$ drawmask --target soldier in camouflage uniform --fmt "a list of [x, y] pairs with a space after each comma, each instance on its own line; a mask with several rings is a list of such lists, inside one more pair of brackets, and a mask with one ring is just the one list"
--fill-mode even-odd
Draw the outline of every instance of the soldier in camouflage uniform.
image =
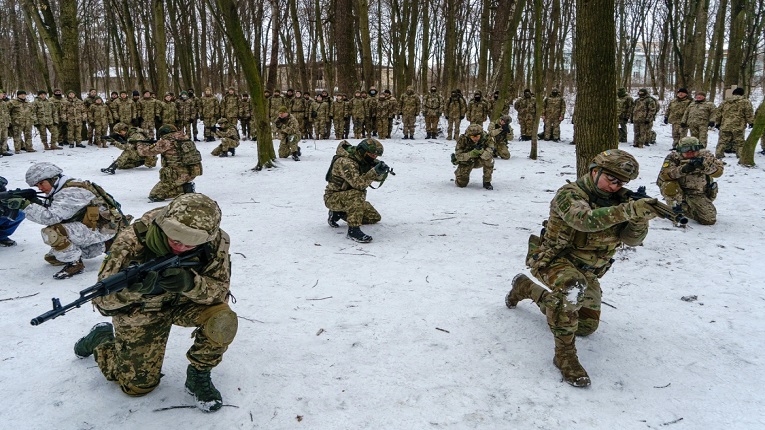
[[387, 138], [391, 138], [393, 129], [394, 119], [401, 120], [401, 113], [399, 109], [399, 103], [397, 99], [393, 96], [390, 90], [387, 89], [383, 91], [385, 92], [387, 97], [385, 109], [388, 114], [387, 130], [386, 135]]
[[377, 121], [379, 102], [379, 96], [376, 89], [373, 85], [368, 92], [368, 96], [365, 100], [365, 136], [368, 137], [377, 136]]
[[114, 133], [108, 137], [112, 145], [123, 151], [117, 159], [109, 167], [100, 169], [103, 173], [115, 174], [116, 169], [130, 169], [141, 166], [152, 168], [156, 166], [157, 158], [155, 155], [149, 156], [141, 156], [138, 152], [137, 146], [141, 144], [151, 143], [154, 141], [146, 130], [134, 127], [130, 127], [126, 124], [122, 123], [118, 123], [113, 127]]
[[162, 166], [159, 173], [160, 180], [150, 191], [149, 200], [155, 202], [176, 197], [182, 193], [194, 193], [194, 185], [192, 181], [203, 173], [201, 161], [201, 155], [193, 142], [188, 136], [178, 131], [174, 125], [165, 124], [158, 130], [160, 139], [156, 143], [138, 146], [138, 152], [142, 157], [160, 155]]
[[227, 119], [229, 124], [235, 127], [239, 112], [240, 98], [234, 87], [229, 87], [220, 104], [220, 116]]
[[404, 139], [414, 140], [413, 134], [415, 130], [415, 124], [416, 118], [421, 109], [422, 105], [420, 98], [415, 92], [413, 86], [408, 86], [406, 92], [401, 97], [399, 103], [399, 111], [402, 116]]
[[[272, 122], [278, 117], [279, 111], [282, 106], [287, 107], [286, 101], [284, 97], [283, 98], [279, 89], [275, 89], [272, 94], [270, 98], [269, 111], [269, 117]], [[329, 96], [323, 95], [324, 100], [327, 101]], [[329, 124], [327, 124], [327, 134], [329, 131]], [[329, 119], [326, 120], [329, 121]]]
[[180, 125], [178, 113], [177, 106], [172, 93], [165, 93], [163, 101], [157, 105], [161, 106], [160, 113], [161, 124], [168, 124], [175, 125], [177, 129]]
[[196, 120], [196, 102], [188, 97], [188, 91], [181, 91], [179, 99], [176, 101], [176, 105], [178, 120], [181, 125], [178, 129], [188, 136], [194, 136], [194, 129], [193, 124]]
[[332, 110], [330, 113], [334, 127], [334, 131], [335, 139], [338, 140], [346, 138], [344, 125], [345, 123], [345, 118], [350, 115], [350, 111], [348, 103], [344, 99], [344, 93], [337, 93], [335, 102], [332, 105]]
[[228, 157], [230, 152], [231, 157], [235, 155], [235, 148], [239, 146], [239, 135], [235, 125], [230, 124], [227, 118], [222, 118], [218, 120], [218, 125], [213, 132], [216, 138], [222, 142], [211, 152], [211, 155], [221, 157]]
[[510, 154], [508, 146], [509, 141], [512, 141], [514, 137], [513, 130], [510, 125], [511, 121], [511, 117], [508, 115], [503, 115], [493, 123], [492, 127], [489, 134], [494, 140], [495, 144], [494, 157], [499, 157], [506, 160], [510, 158]]
[[422, 113], [425, 119], [426, 135], [426, 139], [437, 139], [438, 131], [438, 123], [444, 109], [444, 103], [443, 98], [440, 93], [437, 92], [436, 86], [431, 86], [429, 93], [423, 96], [422, 101]]
[[301, 138], [306, 138], [306, 115], [307, 107], [306, 100], [303, 96], [302, 92], [298, 90], [295, 93], [293, 101], [291, 105], [290, 111], [291, 115], [295, 117], [299, 124], [300, 134]]
[[467, 105], [467, 114], [466, 114], [468, 121], [472, 124], [477, 124], [482, 126], [489, 114], [488, 103], [482, 99], [482, 91], [476, 91], [473, 98]]
[[561, 97], [557, 88], [553, 88], [549, 97], [546, 97], [543, 102], [543, 112], [541, 117], [544, 121], [544, 131], [542, 137], [543, 140], [551, 140], [557, 143], [560, 139], [560, 124], [565, 115], [566, 107], [565, 100]]
[[7, 142], [8, 138], [8, 129], [10, 125], [9, 100], [4, 90], [0, 89], [0, 156], [10, 156], [14, 155], [9, 150]]
[[349, 112], [353, 122], [353, 138], [356, 139], [365, 137], [364, 134], [365, 106], [365, 102], [361, 95], [361, 91], [356, 91], [353, 96], [348, 102], [349, 108]]
[[455, 172], [455, 182], [456, 186], [463, 188], [467, 186], [469, 182], [472, 169], [483, 168], [483, 187], [487, 190], [494, 190], [491, 183], [494, 165], [494, 158], [495, 143], [493, 138], [487, 134], [479, 124], [471, 124], [466, 130], [457, 140], [455, 151], [452, 157], [452, 163], [457, 166]]
[[81, 144], [82, 123], [87, 120], [87, 112], [82, 101], [76, 97], [74, 91], [68, 90], [66, 98], [62, 104], [62, 118], [65, 118], [67, 125], [67, 135], [65, 143], [68, 142], [70, 148], [78, 147], [83, 148], [86, 146]]
[[250, 123], [252, 120], [252, 107], [249, 95], [248, 93], [243, 93], [239, 102], [238, 114], [237, 114], [239, 122], [242, 132], [242, 140], [250, 140], [252, 132], [251, 133]]
[[30, 187], [35, 186], [46, 194], [45, 205], [40, 202], [28, 203], [24, 208], [27, 220], [47, 226], [41, 230], [43, 241], [52, 248], [43, 258], [50, 264], [64, 267], [52, 277], [56, 279], [66, 279], [83, 272], [84, 266], [82, 259], [94, 258], [107, 251], [105, 243], [116, 235], [118, 231], [129, 222], [129, 218], [122, 215], [119, 203], [101, 188], [91, 182], [71, 178], [63, 174], [62, 169], [52, 163], [44, 162], [32, 165], [26, 172], [26, 182]]
[[522, 97], [517, 99], [514, 103], [514, 108], [518, 114], [518, 120], [520, 127], [520, 141], [526, 141], [531, 140], [534, 132], [533, 128], [534, 124], [534, 118], [536, 114], [536, 102], [530, 89], [525, 89]]
[[279, 158], [286, 158], [290, 156], [296, 161], [300, 161], [301, 149], [298, 145], [301, 136], [298, 122], [296, 118], [288, 112], [286, 107], [283, 106], [280, 110], [274, 123], [274, 129], [280, 141], [278, 152]]
[[378, 130], [376, 136], [381, 140], [388, 138], [388, 108], [389, 94], [384, 92], [376, 97], [376, 106], [377, 104], [376, 113], [377, 123], [374, 130]]
[[106, 141], [101, 139], [107, 132], [111, 120], [110, 109], [103, 103], [103, 99], [99, 96], [97, 96], [93, 104], [88, 109], [88, 123], [92, 125], [93, 140], [93, 144], [102, 148], [107, 148]]
[[621, 87], [617, 92], [616, 107], [617, 111], [619, 143], [627, 143], [627, 124], [631, 117], [634, 105], [634, 101], [625, 88]]
[[[105, 103], [110, 111], [110, 123], [109, 128], [111, 133], [114, 133], [113, 129], [115, 125], [119, 122], [116, 118], [118, 115], [118, 110], [117, 101], [119, 100], [119, 96], [116, 91], [112, 91], [109, 98]], [[54, 92], [54, 98], [55, 96], [55, 90]]]
[[653, 124], [658, 108], [656, 101], [653, 97], [649, 96], [647, 89], [641, 88], [638, 92], [638, 97], [635, 101], [631, 121], [634, 125], [634, 141], [633, 146], [640, 148], [650, 144], [652, 140], [652, 134]]
[[648, 233], [648, 221], [658, 216], [652, 208], [657, 199], [623, 200], [620, 192], [622, 185], [638, 176], [639, 166], [634, 157], [624, 151], [616, 149], [603, 152], [594, 157], [589, 173], [560, 188], [551, 202], [549, 217], [545, 222], [542, 237], [530, 236], [526, 263], [534, 277], [541, 281], [549, 290], [534, 282], [524, 274], [519, 274], [512, 280], [512, 288], [505, 298], [506, 305], [512, 309], [523, 299], [532, 299], [546, 317], [555, 341], [555, 353], [553, 361], [567, 383], [576, 387], [590, 386], [590, 378], [578, 359], [574, 337], [591, 335], [599, 325], [602, 293], [599, 280], [611, 266], [616, 249], [622, 245], [639, 246]]
[[[32, 104], [34, 123], [38, 130], [44, 149], [57, 150], [63, 149], [57, 145], [58, 137], [59, 110], [56, 105], [47, 98], [47, 92], [44, 90], [39, 90], [37, 99]], [[50, 140], [51, 144], [48, 143], [48, 131], [50, 134]]]
[[716, 223], [716, 209], [713, 203], [717, 195], [718, 190], [717, 183], [713, 180], [723, 175], [724, 163], [716, 158], [711, 152], [703, 148], [696, 137], [683, 137], [679, 142], [675, 150], [666, 157], [657, 179], [662, 195], [669, 206], [679, 205], [683, 213], [703, 225], [712, 225]]
[[725, 152], [735, 152], [737, 157], [740, 157], [740, 152], [745, 140], [744, 135], [745, 129], [748, 123], [750, 128], [753, 126], [754, 118], [753, 108], [751, 102], [744, 96], [744, 88], [737, 88], [732, 91], [732, 96], [723, 101], [719, 107], [717, 113], [717, 121], [720, 121], [716, 125], [720, 130], [718, 141], [715, 154], [717, 158], [725, 158]]
[[691, 136], [698, 139], [703, 148], [706, 148], [707, 144], [708, 128], [715, 126], [715, 115], [716, 109], [713, 103], [706, 100], [706, 93], [702, 91], [697, 91], [693, 102], [688, 105], [682, 118], [681, 126], [688, 128]]
[[133, 124], [137, 114], [135, 105], [131, 99], [127, 97], [127, 91], [121, 91], [118, 100], [114, 102], [114, 107], [112, 111], [113, 117], [113, 121], [131, 125]]
[[137, 107], [138, 112], [140, 112], [141, 123], [140, 128], [148, 131], [152, 137], [155, 135], [155, 119], [161, 117], [163, 113], [163, 106], [159, 101], [152, 97], [150, 91], [144, 91], [142, 99], [138, 102]]
[[[89, 145], [92, 145], [94, 141], [94, 131], [95, 125], [87, 120], [90, 118], [86, 118], [83, 122], [82, 135], [83, 139], [87, 140]], [[87, 117], [88, 112], [90, 107], [95, 101], [96, 97], [98, 97], [96, 88], [90, 88], [88, 94], [83, 100], [86, 116]]]
[[33, 149], [32, 140], [32, 127], [34, 122], [32, 104], [26, 100], [27, 95], [25, 90], [18, 90], [17, 97], [9, 102], [10, 121], [15, 150], [16, 154], [20, 153], [22, 150], [28, 152], [37, 152]]
[[167, 340], [173, 325], [196, 328], [192, 334], [194, 341], [186, 355], [190, 363], [187, 368], [185, 388], [193, 397], [197, 407], [206, 412], [215, 412], [223, 406], [222, 396], [212, 383], [209, 371], [219, 364], [237, 332], [237, 315], [229, 307], [230, 268], [229, 235], [220, 228], [221, 212], [216, 202], [202, 194], [183, 194], [164, 207], [151, 210], [118, 235], [99, 273], [99, 281], [133, 265], [186, 252], [203, 247], [204, 251], [195, 267], [168, 268], [158, 272], [147, 272], [141, 280], [116, 293], [94, 299], [93, 303], [102, 315], [111, 317], [113, 321], [96, 324], [88, 334], [75, 343], [74, 352], [79, 359], [93, 356], [105, 378], [118, 384], [123, 392], [131, 396], [143, 396], [154, 390], [160, 382]]
[[461, 121], [464, 117], [467, 110], [467, 105], [465, 100], [458, 89], [454, 89], [451, 93], [450, 97], [446, 104], [446, 118], [448, 122], [447, 140], [452, 140], [453, 136], [455, 140], [456, 140], [460, 133], [460, 127]]
[[375, 181], [384, 182], [390, 170], [388, 166], [376, 158], [383, 154], [384, 148], [380, 142], [372, 138], [366, 138], [355, 147], [344, 141], [340, 142], [331, 163], [325, 178], [328, 183], [325, 189], [324, 199], [325, 205], [329, 210], [328, 223], [332, 228], [338, 228], [337, 220], [345, 219], [348, 225], [347, 237], [357, 242], [364, 243], [371, 242], [373, 238], [362, 231], [359, 226], [378, 223], [381, 219], [381, 215], [366, 199], [367, 188]]
[[329, 105], [323, 99], [322, 94], [317, 94], [311, 108], [311, 116], [314, 128], [315, 139], [319, 140], [328, 138], [328, 130], [326, 130], [327, 119], [329, 116]]
[[195, 96], [193, 89], [189, 88], [187, 92], [189, 98], [193, 103], [193, 109], [194, 114], [191, 119], [192, 133], [191, 132], [192, 140], [195, 142], [199, 141], [198, 136], [198, 129], [197, 120], [201, 119], [201, 115], [202, 107], [201, 98]]
[[690, 104], [691, 100], [688, 96], [688, 92], [686, 88], [679, 88], [674, 99], [670, 101], [664, 115], [664, 124], [671, 124], [672, 126], [673, 148], [675, 148], [681, 138], [687, 136], [688, 132], [687, 125], [683, 120], [683, 116], [687, 108]]
[[201, 99], [201, 109], [198, 111], [205, 126], [204, 133], [205, 140], [209, 142], [215, 141], [212, 133], [212, 127], [214, 127], [220, 117], [220, 104], [218, 99], [212, 93], [212, 88], [207, 86]]

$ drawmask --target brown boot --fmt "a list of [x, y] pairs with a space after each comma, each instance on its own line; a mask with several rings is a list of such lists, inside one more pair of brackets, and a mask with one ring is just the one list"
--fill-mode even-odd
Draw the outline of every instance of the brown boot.
[[55, 143], [51, 143], [49, 149], [52, 150], [59, 150], [63, 149], [63, 148], [59, 146]]
[[66, 264], [66, 263], [59, 260], [54, 256], [51, 254], [45, 254], [44, 257], [45, 261], [54, 266], [62, 266]]
[[553, 361], [556, 367], [560, 369], [562, 375], [565, 382], [575, 387], [588, 387], [591, 383], [589, 376], [578, 360], [575, 344], [575, 335], [570, 335], [566, 336], [555, 336], [555, 355]]
[[505, 298], [505, 303], [508, 308], [515, 308], [519, 302], [525, 299], [530, 299], [539, 304], [544, 296], [548, 292], [542, 287], [534, 282], [524, 274], [517, 274], [512, 281], [512, 289], [507, 294]]
[[74, 262], [67, 263], [60, 271], [52, 276], [56, 279], [66, 279], [70, 278], [75, 275], [80, 274], [84, 271], [84, 265], [81, 259]]
[[48, 143], [43, 142], [44, 150], [49, 150], [51, 149]]

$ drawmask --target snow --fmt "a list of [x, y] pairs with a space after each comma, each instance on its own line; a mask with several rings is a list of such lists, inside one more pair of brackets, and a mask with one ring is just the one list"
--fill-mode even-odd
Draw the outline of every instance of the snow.
[[[0, 249], [4, 263], [0, 271], [0, 331], [5, 349], [0, 353], [4, 428], [131, 429], [137, 428], [480, 429], [618, 428], [727, 429], [765, 428], [763, 281], [763, 192], [765, 156], [756, 155], [757, 168], [741, 168], [729, 154], [718, 197], [718, 225], [704, 227], [693, 221], [683, 230], [663, 219], [654, 220], [644, 246], [619, 250], [614, 266], [602, 280], [604, 307], [598, 332], [577, 342], [579, 357], [593, 380], [591, 388], [577, 389], [565, 384], [552, 363], [553, 341], [542, 315], [528, 299], [511, 310], [503, 302], [513, 277], [523, 271], [528, 235], [539, 232], [555, 190], [576, 176], [572, 124], [565, 122], [560, 143], [539, 142], [539, 160], [529, 160], [529, 142], [511, 142], [511, 160], [497, 160], [492, 192], [481, 188], [481, 170], [474, 170], [468, 188], [456, 189], [449, 157], [455, 142], [444, 140], [402, 140], [400, 127], [385, 144], [384, 160], [398, 173], [367, 196], [384, 217], [379, 225], [361, 227], [375, 241], [361, 245], [346, 239], [344, 222], [339, 230], [328, 227], [323, 202], [324, 176], [338, 141], [302, 141], [303, 161], [282, 160], [277, 168], [254, 174], [256, 144], [243, 141], [234, 158], [220, 159], [208, 154], [217, 143], [200, 143], [206, 173], [196, 181], [197, 189], [218, 201], [224, 213], [222, 227], [231, 234], [233, 308], [241, 318], [238, 335], [212, 376], [227, 406], [214, 414], [201, 413], [183, 387], [191, 329], [174, 327], [168, 344], [161, 385], [146, 397], [130, 398], [104, 378], [91, 358], [80, 360], [73, 355], [72, 344], [103, 318], [88, 305], [34, 328], [28, 321], [49, 309], [51, 296], [68, 303], [95, 281], [100, 259], [87, 260], [85, 274], [61, 281], [51, 278], [57, 269], [45, 264], [39, 225], [25, 221], [13, 237], [19, 246]], [[18, 155], [0, 159], [1, 174], [9, 179], [9, 188], [22, 187], [25, 170], [35, 161], [53, 161], [72, 176], [96, 181], [121, 202], [126, 212], [138, 216], [161, 203], [148, 203], [147, 194], [158, 178], [157, 169], [118, 170], [114, 177], [100, 173], [118, 154], [118, 150], [89, 147]], [[639, 150], [622, 143], [641, 162], [641, 176], [628, 186], [648, 185], [648, 194], [659, 195], [654, 179], [671, 144], [670, 128], [657, 123], [658, 145]], [[416, 136], [425, 135], [420, 122]], [[680, 300], [695, 294], [697, 301]]]

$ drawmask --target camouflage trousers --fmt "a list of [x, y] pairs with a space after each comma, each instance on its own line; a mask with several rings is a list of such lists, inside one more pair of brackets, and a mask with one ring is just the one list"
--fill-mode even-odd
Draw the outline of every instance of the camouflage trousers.
[[32, 140], [32, 127], [30, 123], [25, 125], [16, 125], [12, 126], [13, 138], [15, 150], [17, 153], [23, 149], [33, 149]]
[[8, 152], [8, 126], [6, 125], [0, 124], [0, 152]]
[[426, 115], [425, 118], [425, 122], [426, 132], [434, 135], [438, 133], [438, 130], [439, 116], [433, 115]]
[[[660, 192], [669, 206], [673, 207], [679, 203], [683, 212], [688, 218], [693, 219], [703, 225], [714, 225], [716, 222], [716, 208], [713, 203], [714, 198], [711, 198], [704, 193], [695, 192], [691, 193], [685, 193], [676, 181], [667, 181], [660, 184]], [[717, 196], [709, 194], [713, 197]]]
[[650, 144], [652, 140], [653, 121], [648, 121], [646, 124], [645, 120], [638, 120], [634, 122], [634, 139], [633, 146], [642, 148], [645, 144]]
[[50, 143], [56, 143], [58, 139], [58, 126], [53, 124], [48, 125], [40, 124], [37, 128], [43, 147], [47, 148], [49, 146], [48, 133], [50, 133]]
[[239, 122], [241, 130], [241, 135], [243, 140], [250, 140], [252, 131], [250, 127], [251, 117], [247, 117], [249, 118], [239, 118]]
[[390, 137], [389, 132], [389, 119], [385, 116], [377, 116], [377, 123], [376, 127], [377, 135], [379, 139], [385, 139]]
[[152, 189], [149, 194], [149, 197], [155, 199], [163, 199], [174, 198], [184, 193], [182, 185], [192, 182], [198, 174], [185, 167], [177, 166], [175, 167], [162, 167], [160, 170], [160, 180]]
[[112, 319], [115, 339], [100, 345], [94, 350], [94, 357], [101, 371], [107, 380], [116, 382], [125, 393], [132, 396], [142, 396], [152, 391], [160, 382], [162, 366], [167, 342], [172, 326], [197, 327], [192, 334], [194, 341], [186, 355], [192, 366], [201, 371], [207, 371], [220, 364], [223, 355], [235, 337], [237, 330], [237, 316], [226, 303], [214, 305], [203, 305], [189, 302], [172, 306], [167, 302], [160, 309], [150, 310], [137, 306], [130, 307], [130, 311], [113, 315]]
[[618, 141], [621, 143], [626, 143], [628, 138], [627, 119], [625, 118], [620, 118], [618, 121]]
[[185, 121], [180, 121], [181, 127], [178, 129], [188, 136], [193, 139], [196, 138], [195, 129], [195, 127], [192, 127], [192, 121], [188, 120], [183, 120]]
[[364, 130], [364, 117], [358, 117], [354, 116], [353, 118], [352, 116], [353, 124], [353, 138], [355, 139], [360, 138], [365, 135]]
[[347, 214], [346, 221], [349, 227], [357, 227], [368, 224], [374, 224], [381, 221], [381, 216], [377, 210], [366, 200], [366, 191], [353, 189], [349, 190], [329, 193], [325, 193], [324, 198], [325, 206], [330, 210], [337, 212], [344, 212]]
[[415, 131], [415, 127], [416, 115], [404, 114], [406, 115], [402, 115], [403, 129], [404, 136], [413, 135]]
[[226, 138], [222, 138], [220, 143], [211, 153], [211, 155], [216, 156], [220, 155], [222, 153], [227, 153], [231, 149], [237, 148], [240, 143], [238, 140]]
[[115, 161], [117, 169], [130, 169], [144, 165], [149, 168], [155, 167], [157, 163], [157, 156], [140, 156], [136, 150], [124, 150]]
[[211, 128], [216, 125], [216, 121], [215, 118], [205, 118], [203, 121], [204, 126], [204, 130], [203, 135], [205, 139], [212, 136], [212, 132]]
[[525, 136], [530, 137], [535, 133], [534, 126], [533, 128], [534, 123], [533, 118], [523, 118], [519, 117], [520, 132], [522, 137]]
[[335, 139], [343, 139], [345, 131], [344, 130], [344, 118], [340, 117], [338, 118], [333, 118], [334, 133]]
[[447, 137], [447, 141], [452, 139], [457, 140], [459, 136], [460, 132], [461, 120], [459, 117], [449, 117], [448, 120]]
[[537, 303], [542, 313], [546, 315], [548, 326], [555, 337], [573, 335], [586, 336], [596, 331], [599, 325], [601, 307], [602, 293], [598, 278], [593, 272], [578, 269], [572, 262], [565, 258], [557, 258], [541, 270], [532, 268], [531, 273], [551, 290], [545, 294], [542, 290], [547, 291], [542, 287], [536, 284], [532, 289], [540, 290], [532, 293], [532, 297], [542, 297]]
[[688, 135], [688, 127], [683, 127], [678, 123], [676, 124], [671, 124], [672, 128], [673, 148], [676, 148], [678, 144], [680, 139]]
[[105, 247], [104, 243], [115, 236], [115, 232], [102, 233], [101, 231], [91, 229], [80, 222], [71, 222], [67, 223], [59, 223], [44, 227], [41, 231], [41, 235], [45, 244], [52, 246], [48, 254], [53, 256], [59, 261], [66, 263], [71, 262], [75, 262], [82, 258], [87, 259], [94, 258], [105, 252]]
[[366, 137], [372, 137], [377, 135], [377, 116], [366, 116], [364, 123], [365, 133]]
[[717, 144], [715, 154], [717, 158], [723, 158], [726, 151], [727, 152], [735, 152], [737, 157], [740, 157], [740, 152], [745, 140], [744, 135], [744, 131], [742, 128], [741, 130], [729, 131], [720, 130]]
[[708, 133], [708, 122], [703, 124], [689, 124], [688, 131], [689, 129], [691, 137], [696, 137], [701, 145], [705, 148], [707, 147]]
[[285, 158], [289, 157], [292, 153], [297, 153], [299, 148], [298, 145], [300, 138], [298, 135], [288, 135], [280, 132], [280, 142], [278, 150], [278, 154], [280, 158]]
[[107, 124], [103, 123], [94, 123], [92, 130], [92, 143], [100, 147], [106, 147], [106, 142], [100, 138], [105, 135], [107, 131]]
[[543, 135], [545, 140], [560, 140], [560, 125], [561, 121], [556, 118], [549, 118], [544, 121], [544, 133]]
[[155, 129], [155, 123], [153, 118], [151, 119], [144, 119], [140, 127], [147, 132], [147, 134], [150, 138], [154, 138], [156, 134]]
[[491, 182], [493, 173], [494, 163], [493, 157], [486, 160], [477, 156], [471, 161], [459, 163], [455, 172], [455, 182], [458, 187], [466, 187], [468, 184], [470, 179], [470, 175], [473, 169], [483, 168], [483, 182]]
[[319, 139], [323, 139], [328, 138], [327, 122], [321, 118], [314, 118], [313, 124], [314, 132], [314, 138]]
[[82, 121], [75, 121], [67, 123], [67, 129], [66, 140], [70, 145], [77, 144], [81, 142], [82, 128]]
[[509, 159], [511, 156], [509, 151], [508, 144], [505, 142], [496, 142], [495, 151], [495, 156], [497, 156], [505, 160]]

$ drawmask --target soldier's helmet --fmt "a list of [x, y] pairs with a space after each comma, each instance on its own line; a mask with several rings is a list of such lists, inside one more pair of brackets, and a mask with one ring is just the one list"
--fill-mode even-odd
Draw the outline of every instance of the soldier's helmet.
[[171, 133], [176, 132], [178, 131], [176, 127], [174, 125], [170, 124], [164, 124], [158, 129], [158, 133], [159, 137], [161, 137], [165, 135]]
[[637, 178], [639, 174], [639, 163], [632, 155], [625, 151], [617, 149], [611, 149], [602, 152], [595, 156], [592, 162], [589, 166], [589, 170], [599, 168], [626, 183]]
[[643, 96], [648, 94], [648, 92], [646, 88], [642, 88], [638, 91], [638, 95], [643, 95]]
[[121, 122], [114, 125], [113, 130], [116, 133], [120, 133], [124, 131], [128, 131], [129, 127], [127, 124]]
[[44, 180], [56, 178], [63, 173], [62, 169], [54, 164], [49, 162], [41, 162], [33, 165], [27, 170], [25, 177], [26, 183], [31, 187]]
[[219, 230], [221, 218], [221, 210], [215, 201], [203, 194], [197, 193], [186, 193], [176, 198], [158, 214], [155, 222], [169, 238], [188, 246], [194, 246], [201, 245], [214, 239]]
[[703, 148], [699, 141], [696, 137], [687, 136], [680, 139], [676, 148], [676, 151], [680, 153], [700, 151], [699, 150]]
[[557, 88], [553, 88], [551, 91], [552, 94], [555, 95], [559, 94], [559, 89]]
[[373, 138], [366, 138], [357, 145], [356, 149], [360, 156], [364, 157], [368, 154], [375, 154], [375, 156], [370, 158], [376, 158], [376, 156], [383, 156], [384, 148], [381, 142]]
[[469, 137], [471, 136], [475, 136], [480, 135], [483, 133], [483, 129], [480, 125], [476, 124], [470, 124], [472, 125], [468, 126], [465, 132], [465, 135]]
[[622, 87], [619, 87], [617, 91], [618, 96], [622, 97], [627, 95], [627, 91], [626, 88]]

